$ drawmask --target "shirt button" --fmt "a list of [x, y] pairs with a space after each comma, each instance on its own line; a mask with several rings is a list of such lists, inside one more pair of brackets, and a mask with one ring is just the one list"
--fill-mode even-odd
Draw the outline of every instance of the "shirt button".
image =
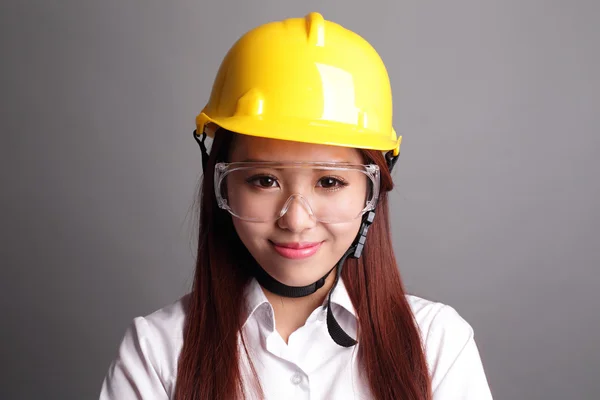
[[295, 385], [299, 385], [302, 381], [303, 379], [301, 375], [297, 373], [293, 375], [292, 375], [290, 379], [291, 383]]

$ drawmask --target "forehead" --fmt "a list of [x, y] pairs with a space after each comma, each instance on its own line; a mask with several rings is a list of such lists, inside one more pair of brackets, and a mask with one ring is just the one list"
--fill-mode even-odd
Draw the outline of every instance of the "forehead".
[[363, 161], [361, 155], [357, 149], [338, 146], [333, 146], [272, 139], [236, 134], [232, 143], [232, 147], [230, 153], [230, 161], [234, 162], [251, 160], [258, 161], [299, 162], [343, 162], [357, 164], [361, 164]]

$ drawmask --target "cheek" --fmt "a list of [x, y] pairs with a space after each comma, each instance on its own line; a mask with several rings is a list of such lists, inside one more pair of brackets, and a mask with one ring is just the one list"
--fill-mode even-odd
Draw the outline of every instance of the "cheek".
[[346, 251], [350, 246], [354, 240], [359, 230], [361, 223], [361, 219], [359, 218], [354, 221], [348, 223], [340, 224], [329, 224], [328, 229], [329, 233], [333, 239], [336, 248], [343, 249], [342, 251]]
[[257, 247], [260, 241], [266, 238], [271, 229], [267, 227], [267, 224], [257, 223], [253, 223], [233, 218], [233, 223], [235, 230], [243, 244], [247, 247], [251, 253]]

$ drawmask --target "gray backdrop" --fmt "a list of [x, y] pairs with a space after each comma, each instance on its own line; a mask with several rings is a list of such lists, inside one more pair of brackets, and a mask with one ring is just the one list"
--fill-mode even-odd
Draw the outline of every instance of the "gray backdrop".
[[393, 86], [396, 129], [404, 135], [403, 152], [394, 176], [398, 185], [392, 197], [394, 245], [409, 292], [454, 306], [473, 326], [495, 399], [596, 399], [600, 390], [599, 304], [600, 190], [600, 3], [596, 1], [505, 0], [501, 1], [280, 1], [151, 1], [2, 1], [0, 8], [2, 122], [1, 159], [1, 364], [0, 399], [96, 399], [105, 373], [130, 320], [164, 306], [187, 291], [191, 283], [195, 239], [189, 211], [200, 174], [200, 153], [191, 135], [195, 117], [206, 101], [218, 65], [231, 44], [248, 29], [267, 21], [303, 15], [313, 10], [363, 35], [377, 48], [388, 67]]

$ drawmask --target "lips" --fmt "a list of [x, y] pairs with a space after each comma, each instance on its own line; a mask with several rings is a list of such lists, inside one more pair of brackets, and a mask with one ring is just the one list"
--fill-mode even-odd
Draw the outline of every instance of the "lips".
[[310, 257], [316, 253], [321, 246], [323, 242], [304, 242], [282, 243], [277, 243], [271, 242], [275, 250], [282, 256], [289, 259], [302, 259]]

